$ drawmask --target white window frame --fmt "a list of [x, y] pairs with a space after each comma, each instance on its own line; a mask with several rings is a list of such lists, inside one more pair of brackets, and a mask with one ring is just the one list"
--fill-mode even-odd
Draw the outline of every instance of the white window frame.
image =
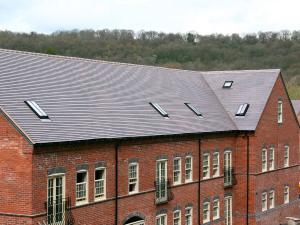
[[[175, 210], [173, 213], [173, 225], [178, 225], [176, 224], [181, 225], [181, 210]], [[175, 220], [178, 220], [178, 223], [175, 223]], [[177, 215], [178, 212], [178, 217]]]
[[285, 204], [289, 203], [289, 187], [287, 184], [284, 188], [284, 204]]
[[262, 172], [266, 172], [268, 169], [268, 164], [267, 149], [265, 148], [263, 148], [261, 153], [262, 167]]
[[[220, 218], [220, 203], [219, 199], [214, 199], [213, 202], [213, 220], [216, 220]], [[216, 216], [215, 214], [216, 212]]]
[[[159, 214], [161, 215], [157, 215], [156, 218], [156, 225], [167, 225], [167, 214]], [[161, 222], [162, 220], [162, 218], [164, 222], [163, 223]], [[159, 223], [158, 221], [159, 219]]]
[[[210, 222], [210, 202], [207, 201], [203, 203], [203, 223], [207, 223]], [[205, 217], [205, 213], [206, 215], [206, 220]]]
[[[189, 156], [186, 156], [185, 161], [185, 181], [186, 183], [191, 182], [192, 182], [193, 178], [193, 158], [190, 154]], [[190, 168], [187, 167], [187, 160], [190, 159]], [[188, 179], [187, 174], [189, 174], [189, 178]]]
[[[160, 185], [159, 187], [158, 194], [160, 196], [156, 196], [156, 201], [166, 201], [168, 197], [167, 189], [167, 185], [168, 173], [168, 163], [166, 159], [161, 159], [163, 160], [157, 160], [156, 163], [156, 180], [157, 182], [161, 182], [161, 178], [164, 178], [165, 180], [165, 188], [163, 189], [162, 190]], [[160, 166], [163, 162], [164, 164], [164, 174], [163, 174]], [[163, 194], [164, 192], [164, 196]]]
[[261, 196], [262, 200], [261, 198], [261, 203], [262, 205], [261, 204], [262, 211], [266, 211], [268, 208], [268, 199], [267, 192], [263, 192]]
[[275, 149], [274, 147], [270, 147], [269, 150], [269, 170], [274, 170], [275, 168]]
[[[61, 223], [63, 219], [63, 217], [61, 218], [62, 220], [57, 221], [56, 215], [61, 213], [64, 214], [65, 212], [65, 206], [63, 202], [65, 198], [66, 185], [65, 182], [65, 174], [63, 173], [59, 173], [55, 174], [52, 174], [48, 176], [47, 181], [47, 219], [48, 217], [49, 203], [50, 197], [52, 201], [52, 205], [50, 205], [52, 209], [51, 210], [53, 217], [52, 216], [52, 221], [48, 221], [49, 224], [53, 225]], [[57, 188], [57, 183], [56, 185], [57, 180], [55, 179], [60, 178], [61, 178], [62, 183], [61, 188], [62, 188], [61, 192], [61, 200], [62, 208], [61, 212], [57, 213], [56, 210], [56, 205], [54, 204], [57, 200], [57, 192], [56, 194]], [[51, 195], [49, 195], [50, 193], [49, 186], [50, 180], [52, 180], [52, 185], [51, 189], [52, 189]]]
[[[88, 190], [88, 171], [86, 170], [78, 170], [80, 171], [76, 171], [76, 184], [75, 188], [76, 192], [75, 195], [76, 193], [76, 205], [80, 205], [88, 203], [88, 195], [89, 197]], [[85, 188], [85, 197], [78, 198], [77, 196], [78, 194], [78, 190], [77, 190], [80, 186], [84, 186]], [[77, 182], [77, 174], [80, 173], [86, 173], [86, 178], [84, 182], [78, 183]]]
[[283, 102], [282, 100], [278, 100], [277, 107], [277, 120], [280, 125], [283, 121]]
[[289, 145], [285, 145], [284, 148], [284, 167], [289, 167]]
[[217, 177], [220, 176], [220, 156], [219, 152], [214, 152], [213, 155], [213, 170], [212, 175], [213, 177]]
[[225, 186], [229, 185], [228, 186], [232, 185], [233, 181], [232, 166], [232, 151], [228, 150], [227, 149], [224, 153], [224, 184]]
[[[191, 207], [186, 207], [185, 210], [185, 225], [192, 225], [193, 223], [193, 208]], [[188, 221], [189, 218], [189, 223]]]
[[227, 196], [226, 198], [225, 196], [224, 203], [224, 213], [225, 225], [232, 225], [232, 196]]
[[275, 191], [273, 190], [272, 189], [269, 193], [269, 209], [271, 209], [275, 207]]
[[[136, 162], [132, 163], [129, 163], [128, 168], [128, 193], [131, 194], [138, 193], [139, 191], [139, 164]], [[130, 170], [131, 166], [135, 166], [136, 168], [136, 177], [134, 178], [131, 178], [130, 175]], [[131, 191], [130, 190], [130, 186], [131, 184], [135, 184], [135, 190]], [[135, 182], [134, 180], [135, 179]]]
[[[94, 182], [94, 197], [95, 201], [100, 201], [106, 199], [106, 168], [104, 167], [97, 167], [96, 169], [95, 167]], [[98, 195], [96, 190], [97, 189], [96, 186], [97, 188], [97, 183], [101, 183], [99, 182], [103, 182], [103, 195], [101, 196]], [[103, 177], [105, 178], [101, 179], [96, 180], [96, 171], [101, 171], [99, 170], [103, 170]]]
[[[178, 185], [181, 184], [182, 177], [181, 174], [182, 174], [181, 169], [181, 158], [179, 157], [175, 157], [173, 160], [173, 183], [174, 185]], [[175, 168], [175, 161], [179, 163], [178, 168]], [[178, 180], [176, 182], [175, 179], [176, 175]]]
[[[204, 155], [203, 153], [202, 168], [203, 171], [202, 172], [203, 179], [209, 179], [210, 177], [210, 155], [209, 153], [205, 153]], [[207, 161], [207, 165], [204, 164], [204, 162], [205, 162]], [[207, 156], [207, 160], [206, 159]]]

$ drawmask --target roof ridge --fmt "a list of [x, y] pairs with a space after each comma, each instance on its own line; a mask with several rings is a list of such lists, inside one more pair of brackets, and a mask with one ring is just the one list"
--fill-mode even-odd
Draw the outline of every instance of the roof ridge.
[[233, 124], [237, 130], [239, 130], [236, 124], [227, 111], [225, 107], [217, 95], [213, 89], [209, 84], [206, 79], [205, 76], [202, 75], [202, 77], [204, 81], [212, 92], [213, 94], [216, 98], [219, 103], [226, 113], [226, 114], [229, 118], [230, 120]]
[[278, 70], [280, 71], [280, 69], [263, 69], [235, 70], [222, 70], [218, 71], [214, 70], [210, 71], [190, 70], [186, 69], [181, 69], [165, 67], [157, 65], [152, 65], [138, 64], [122, 62], [111, 61], [99, 59], [95, 59], [79, 57], [74, 56], [54, 55], [45, 53], [35, 52], [25, 51], [10, 49], [0, 48], [0, 51], [10, 52], [22, 54], [27, 55], [33, 55], [43, 57], [56, 58], [61, 59], [72, 60], [76, 60], [88, 62], [101, 63], [120, 65], [135, 66], [135, 67], [150, 68], [158, 69], [158, 68], [167, 70], [176, 71], [185, 71], [191, 73], [209, 74], [210, 73], [214, 74], [215, 73], [231, 73], [235, 72], [238, 73], [242, 73], [251, 71], [254, 72], [267, 71], [274, 72]]
[[152, 68], [156, 69], [158, 68], [167, 70], [180, 71], [186, 71], [192, 73], [201, 73], [202, 71], [193, 70], [181, 69], [172, 68], [160, 66], [148, 65], [142, 64], [138, 64], [122, 62], [111, 61], [99, 59], [95, 59], [72, 56], [56, 55], [55, 55], [44, 53], [37, 52], [33, 52], [17, 50], [0, 48], [0, 51], [3, 51], [17, 53], [27, 55], [33, 55], [43, 57], [56, 58], [61, 59], [72, 60], [76, 60], [88, 62], [101, 63], [114, 64], [119, 65], [123, 65], [139, 67], [146, 68]]

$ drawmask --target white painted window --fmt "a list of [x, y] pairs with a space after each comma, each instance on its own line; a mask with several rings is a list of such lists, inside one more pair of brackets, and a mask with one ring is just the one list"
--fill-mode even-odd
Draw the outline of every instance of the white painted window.
[[264, 192], [262, 194], [262, 211], [266, 211], [267, 209], [267, 194], [268, 193]]
[[269, 208], [271, 209], [275, 207], [275, 191], [273, 190], [269, 192]]
[[95, 195], [95, 200], [102, 200], [106, 198], [106, 169], [104, 168], [96, 168], [95, 171], [95, 178], [94, 185], [95, 191], [94, 189]]
[[174, 157], [173, 164], [173, 179], [174, 185], [181, 184], [181, 158], [177, 157], [175, 159]]
[[218, 177], [220, 175], [219, 164], [219, 152], [215, 152], [214, 154], [213, 152], [213, 175], [212, 173], [213, 177]]
[[289, 165], [289, 146], [287, 145], [285, 145], [284, 150], [284, 167], [288, 167]]
[[203, 207], [203, 223], [206, 223], [210, 221], [210, 202], [204, 202]]
[[219, 219], [220, 215], [219, 210], [220, 209], [219, 204], [220, 204], [219, 199], [215, 199], [213, 202], [213, 220]]
[[162, 201], [166, 201], [167, 199], [167, 161], [165, 160], [158, 160], [156, 164], [156, 201], [160, 202]]
[[192, 207], [187, 207], [185, 210], [185, 225], [191, 225], [193, 224], [192, 215]]
[[225, 151], [224, 154], [224, 185], [229, 186], [233, 184], [232, 167], [232, 152], [230, 151]]
[[210, 176], [210, 165], [209, 167], [210, 162], [209, 164], [210, 159], [209, 154], [203, 154], [203, 179], [208, 179]]
[[87, 179], [88, 181], [87, 175], [88, 177], [87, 171], [78, 171], [76, 177], [76, 202], [77, 204], [86, 203], [88, 200], [88, 189], [87, 184], [88, 186]]
[[48, 177], [47, 201], [47, 224], [59, 224], [63, 222], [65, 211], [66, 204], [65, 199], [65, 177], [62, 175], [54, 175]]
[[275, 166], [275, 152], [274, 147], [271, 147], [269, 150], [269, 170], [274, 170]]
[[262, 151], [262, 172], [268, 171], [267, 170], [267, 149], [263, 148]]
[[156, 225], [167, 225], [167, 215], [166, 214], [163, 214], [156, 216]]
[[282, 123], [283, 121], [283, 104], [282, 100], [278, 100], [278, 123]]
[[191, 182], [193, 178], [192, 170], [193, 168], [192, 169], [193, 164], [193, 160], [192, 156], [186, 156], [185, 161], [185, 182]]
[[177, 210], [173, 212], [173, 225], [181, 225], [181, 211], [179, 210]]
[[138, 163], [130, 163], [128, 169], [128, 183], [129, 185], [128, 189], [130, 194], [138, 192], [139, 185], [139, 173], [138, 169], [139, 169]]
[[225, 221], [225, 225], [232, 225], [232, 197], [230, 196], [226, 197], [225, 196], [224, 207], [224, 213]]
[[286, 203], [284, 204], [289, 203], [289, 186], [285, 186], [284, 189], [284, 203]]

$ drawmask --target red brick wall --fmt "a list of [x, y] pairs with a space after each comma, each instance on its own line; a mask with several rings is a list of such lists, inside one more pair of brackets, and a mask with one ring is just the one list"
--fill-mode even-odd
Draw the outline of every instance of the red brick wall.
[[[24, 138], [6, 119], [3, 114], [0, 114], [0, 170], [1, 174], [0, 185], [0, 213], [2, 214], [0, 217], [0, 224], [30, 224], [31, 219], [25, 218], [21, 215], [32, 215], [32, 146]], [[17, 217], [8, 216], [10, 213], [19, 215], [21, 217]]]
[[[299, 127], [296, 120], [282, 81], [280, 76], [276, 82], [260, 120], [259, 124], [255, 132], [255, 136], [251, 138], [250, 152], [251, 152], [250, 168], [251, 176], [251, 185], [254, 185], [254, 189], [251, 194], [251, 198], [255, 200], [253, 205], [250, 208], [252, 216], [256, 218], [257, 224], [273, 224], [273, 221], [280, 223], [286, 222], [284, 217], [291, 216], [300, 217], [298, 196], [299, 192], [298, 184], [299, 180], [299, 173], [298, 169], [299, 161], [299, 143], [298, 139], [299, 135]], [[261, 150], [264, 145], [269, 149], [272, 144], [275, 148], [275, 170], [263, 173], [261, 167]], [[261, 211], [261, 196], [262, 192], [272, 190], [270, 189], [275, 189], [275, 209], [269, 210], [263, 213]], [[277, 124], [277, 104], [279, 97], [283, 102], [283, 124]], [[283, 168], [284, 152], [284, 148], [285, 144], [288, 144], [290, 149], [290, 168]], [[283, 205], [283, 191], [285, 185], [289, 185], [290, 191], [290, 204]]]
[[[169, 223], [171, 223], [173, 216], [173, 209], [177, 206], [181, 207], [182, 221], [184, 221], [185, 206], [189, 204], [193, 204], [193, 218], [194, 224], [198, 224], [198, 183], [199, 165], [198, 161], [199, 146], [198, 139], [192, 139], [188, 140], [181, 138], [175, 139], [149, 141], [129, 142], [121, 144], [119, 150], [119, 161], [119, 192], [118, 223], [121, 224], [127, 216], [133, 213], [140, 213], [146, 216], [146, 224], [154, 224], [156, 213], [161, 209], [166, 209]], [[114, 224], [114, 211], [115, 203], [114, 199], [115, 153], [114, 145], [110, 144], [77, 144], [79, 145], [61, 146], [51, 146], [44, 148], [37, 148], [33, 157], [34, 169], [33, 173], [35, 177], [39, 177], [42, 179], [34, 179], [34, 213], [36, 214], [45, 212], [44, 205], [47, 194], [47, 169], [55, 167], [64, 167], [66, 170], [66, 185], [67, 191], [66, 195], [71, 197], [74, 207], [72, 211], [77, 224], [103, 224], [107, 225]], [[220, 154], [220, 177], [207, 180], [201, 182], [201, 195], [200, 204], [202, 222], [202, 205], [204, 199], [209, 198], [211, 203], [211, 210], [214, 197], [218, 196], [220, 200], [220, 214], [223, 216], [224, 195], [225, 191], [231, 193], [234, 197], [236, 194], [234, 189], [224, 189], [223, 184], [223, 157], [224, 149], [230, 148], [233, 152], [233, 164], [236, 160], [236, 150], [238, 145], [235, 137], [214, 137], [201, 140], [201, 154], [209, 152], [211, 163], [210, 169], [212, 175], [212, 154], [217, 149]], [[168, 160], [168, 178], [173, 186], [173, 160], [174, 156], [180, 156], [182, 160], [182, 184], [171, 188], [173, 199], [168, 203], [156, 206], [154, 203], [155, 199], [155, 191], [154, 187], [156, 163], [157, 157], [162, 155], [166, 156]], [[89, 204], [84, 206], [75, 207], [75, 185], [76, 165], [84, 163], [88, 163], [89, 179]], [[99, 160], [107, 162], [107, 201], [94, 203], [93, 196], [94, 164]], [[129, 159], [136, 158], [139, 163], [139, 194], [128, 195], [128, 171]], [[193, 182], [186, 184], [184, 182], [184, 161], [186, 153], [191, 153], [193, 157]], [[222, 218], [214, 223], [217, 224], [222, 224]], [[245, 144], [245, 139], [240, 142]], [[35, 220], [43, 219], [42, 217]]]

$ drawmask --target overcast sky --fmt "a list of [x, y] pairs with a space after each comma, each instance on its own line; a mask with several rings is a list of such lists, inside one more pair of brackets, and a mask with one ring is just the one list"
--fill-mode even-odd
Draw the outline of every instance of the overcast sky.
[[29, 32], [33, 31], [37, 32], [50, 33], [59, 30], [84, 29], [130, 29], [135, 31], [144, 30], [151, 30], [169, 32], [188, 32], [193, 31], [201, 34], [220, 33], [228, 34], [233, 33], [245, 33], [263, 31], [278, 31], [286, 29], [293, 30], [300, 30], [300, 0], [0, 0], [0, 30], [7, 30], [25, 32]]

